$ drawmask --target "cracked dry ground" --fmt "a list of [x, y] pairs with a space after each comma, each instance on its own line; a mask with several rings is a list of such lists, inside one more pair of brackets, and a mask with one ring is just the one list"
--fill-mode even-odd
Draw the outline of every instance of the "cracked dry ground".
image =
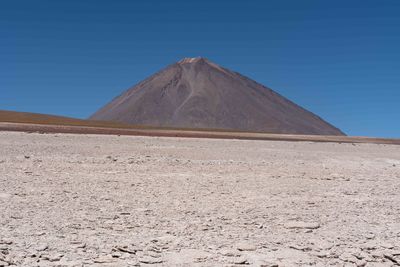
[[0, 266], [201, 266], [393, 266], [400, 264], [400, 146], [390, 145], [255, 141], [86, 135], [0, 132]]

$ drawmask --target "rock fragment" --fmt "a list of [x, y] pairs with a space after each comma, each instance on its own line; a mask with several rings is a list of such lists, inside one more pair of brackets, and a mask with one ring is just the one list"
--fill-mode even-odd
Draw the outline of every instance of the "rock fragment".
[[231, 257], [236, 256], [240, 256], [240, 253], [235, 250], [231, 249], [224, 249], [220, 251], [220, 253], [221, 255]]
[[394, 256], [395, 255], [393, 255], [389, 253], [385, 253], [383, 254], [384, 258], [385, 258], [389, 260], [395, 264], [398, 265], [400, 265], [400, 261], [396, 260]]
[[160, 258], [156, 258], [149, 256], [144, 256], [138, 260], [140, 261], [138, 262], [149, 264], [154, 264], [161, 263], [164, 261]]
[[368, 233], [364, 236], [368, 239], [374, 239], [375, 238], [375, 234], [371, 233]]
[[247, 258], [243, 256], [239, 256], [241, 257], [236, 257], [238, 258], [233, 259], [232, 263], [237, 264], [244, 265], [248, 265], [249, 263]]
[[64, 254], [59, 253], [57, 254], [52, 255], [49, 257], [49, 261], [54, 262], [59, 261], [63, 258], [61, 257], [64, 257]]
[[2, 238], [4, 239], [0, 239], [0, 244], [9, 245], [13, 244], [13, 241], [12, 240], [7, 238]]
[[44, 251], [48, 249], [48, 245], [46, 244], [41, 244], [37, 245], [34, 249], [39, 252]]
[[236, 248], [240, 251], [254, 251], [258, 248], [254, 245], [246, 242], [241, 242], [243, 243], [238, 243], [236, 246]]
[[291, 221], [284, 224], [284, 227], [288, 229], [318, 229], [320, 226], [320, 224], [316, 222], [311, 222], [295, 221]]
[[117, 246], [113, 248], [113, 251], [118, 251], [131, 254], [136, 254], [136, 250], [131, 250], [126, 247]]
[[115, 259], [111, 257], [107, 256], [100, 256], [92, 261], [95, 263], [111, 263], [115, 262]]

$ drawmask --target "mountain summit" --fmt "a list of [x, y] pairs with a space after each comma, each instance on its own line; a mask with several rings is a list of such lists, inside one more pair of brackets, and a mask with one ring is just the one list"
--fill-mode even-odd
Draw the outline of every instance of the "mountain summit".
[[195, 58], [185, 58], [169, 66], [124, 92], [92, 115], [89, 119], [98, 120], [105, 120], [133, 124], [166, 127], [193, 128], [222, 129], [294, 134], [340, 135], [344, 135], [341, 131], [310, 112], [304, 109], [270, 89], [238, 73], [229, 70], [201, 57]]

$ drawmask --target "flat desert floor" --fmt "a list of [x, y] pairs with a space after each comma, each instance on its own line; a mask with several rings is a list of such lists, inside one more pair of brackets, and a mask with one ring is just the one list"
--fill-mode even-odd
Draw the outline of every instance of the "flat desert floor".
[[400, 264], [400, 146], [392, 145], [230, 140], [183, 138], [151, 137], [0, 132], [0, 266], [14, 265], [19, 266], [226, 266], [242, 265], [265, 266], [393, 266]]

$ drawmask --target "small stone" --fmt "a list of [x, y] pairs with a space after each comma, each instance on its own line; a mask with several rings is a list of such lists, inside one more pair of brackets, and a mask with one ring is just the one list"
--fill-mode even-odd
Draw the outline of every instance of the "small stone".
[[123, 255], [122, 254], [118, 252], [114, 252], [110, 255], [114, 258], [119, 258]]
[[367, 233], [369, 234], [365, 234], [367, 235], [365, 236], [367, 239], [371, 239], [375, 238], [375, 234], [371, 233]]
[[369, 241], [362, 245], [362, 248], [366, 250], [375, 250], [377, 247], [377, 243], [371, 240], [372, 241]]
[[161, 256], [161, 254], [157, 252], [152, 251], [148, 251], [147, 250], [146, 255], [150, 256], [154, 258], [160, 258]]
[[232, 260], [234, 261], [231, 261], [235, 264], [249, 264], [249, 263], [246, 257], [242, 256], [238, 257]]
[[86, 244], [84, 243], [76, 243], [76, 246], [74, 247], [79, 248], [85, 248], [86, 246]]
[[370, 255], [374, 258], [382, 258], [384, 257], [383, 252], [384, 251], [377, 251], [375, 250], [371, 252]]
[[393, 255], [389, 253], [384, 253], [384, 258], [385, 258], [389, 260], [397, 265], [398, 264], [400, 264], [400, 261], [397, 261], [394, 256], [395, 255]]
[[162, 263], [164, 261], [160, 258], [156, 258], [148, 256], [145, 256], [139, 259], [139, 260], [141, 263], [152, 264]]
[[136, 250], [132, 249], [128, 249], [127, 247], [117, 246], [112, 249], [115, 251], [116, 251], [132, 254], [136, 254]]
[[390, 249], [394, 248], [394, 245], [390, 243], [380, 243], [380, 246], [384, 248]]
[[39, 245], [35, 247], [35, 250], [41, 252], [39, 251], [44, 251], [48, 249], [48, 245], [46, 244], [39, 244]]
[[294, 221], [290, 221], [292, 222], [287, 222], [284, 226], [289, 229], [316, 229], [320, 227], [319, 223], [315, 222], [310, 222]]
[[223, 249], [225, 250], [221, 250], [220, 253], [221, 255], [231, 257], [236, 256], [240, 256], [240, 253], [235, 250], [227, 249]]
[[257, 247], [251, 244], [247, 243], [240, 243], [238, 244], [237, 244], [236, 248], [240, 251], [254, 251], [258, 248]]
[[277, 263], [269, 262], [264, 261], [264, 262], [260, 264], [260, 267], [279, 267], [279, 265]]
[[60, 259], [65, 255], [61, 254], [54, 254], [56, 255], [52, 255], [49, 257], [49, 261], [53, 262], [58, 261], [62, 260]]
[[356, 263], [359, 260], [354, 256], [349, 253], [345, 252], [343, 253], [339, 256], [339, 259], [343, 261], [348, 262]]
[[12, 240], [7, 238], [4, 238], [0, 240], [0, 244], [10, 245], [14, 242]]
[[115, 259], [111, 258], [113, 257], [105, 256], [101, 256], [93, 260], [94, 263], [110, 263], [115, 262]]
[[362, 267], [366, 266], [367, 262], [367, 261], [363, 259], [356, 262], [357, 267]]
[[310, 251], [311, 249], [310, 247], [302, 245], [292, 244], [294, 245], [290, 245], [289, 248], [291, 248], [302, 251]]
[[312, 255], [314, 255], [320, 258], [323, 258], [328, 257], [329, 253], [327, 251], [321, 250], [322, 251], [313, 252]]

